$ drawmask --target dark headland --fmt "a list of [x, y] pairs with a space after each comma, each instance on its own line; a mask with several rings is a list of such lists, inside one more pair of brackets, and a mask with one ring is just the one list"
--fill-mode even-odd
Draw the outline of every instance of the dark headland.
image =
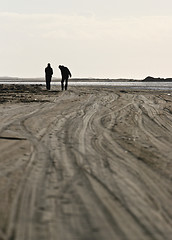
[[149, 76], [147, 77], [142, 81], [149, 82], [171, 82], [172, 80], [172, 78], [156, 78]]

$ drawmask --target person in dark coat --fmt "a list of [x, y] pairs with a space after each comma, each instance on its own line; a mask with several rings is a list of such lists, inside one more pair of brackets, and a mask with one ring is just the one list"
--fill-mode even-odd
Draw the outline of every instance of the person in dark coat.
[[64, 81], [65, 83], [65, 90], [67, 90], [68, 85], [68, 81], [69, 77], [72, 77], [71, 73], [67, 67], [60, 65], [59, 64], [59, 68], [61, 71], [62, 78], [61, 83], [61, 88], [63, 92], [64, 88]]
[[51, 86], [50, 87], [51, 81], [51, 80], [53, 73], [53, 68], [52, 70], [51, 66], [49, 62], [46, 68], [45, 67], [45, 72], [46, 86], [47, 90], [50, 90]]

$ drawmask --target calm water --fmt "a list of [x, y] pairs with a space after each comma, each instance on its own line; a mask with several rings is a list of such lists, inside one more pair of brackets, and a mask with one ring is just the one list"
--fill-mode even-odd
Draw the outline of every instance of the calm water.
[[[172, 90], [172, 82], [75, 82], [69, 81], [69, 86], [93, 86], [102, 87], [100, 86], [107, 87], [123, 87], [127, 88], [144, 89], [150, 89], [161, 90]], [[0, 81], [0, 84], [6, 84], [27, 85], [45, 85], [45, 82], [33, 82], [29, 81], [29, 82], [9, 81]], [[52, 82], [51, 85], [53, 85], [60, 86], [60, 82]]]

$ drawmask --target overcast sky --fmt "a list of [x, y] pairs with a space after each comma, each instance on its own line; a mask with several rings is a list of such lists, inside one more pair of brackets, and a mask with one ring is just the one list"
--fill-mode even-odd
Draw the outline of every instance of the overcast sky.
[[65, 0], [5, 0], [1, 2], [0, 15], [0, 76], [31, 77], [43, 77], [46, 65], [50, 62], [54, 70], [54, 77], [60, 77], [60, 73], [58, 67], [59, 64], [68, 66], [74, 77], [123, 78], [129, 78], [142, 79], [149, 75], [156, 77], [172, 77], [172, 0]]

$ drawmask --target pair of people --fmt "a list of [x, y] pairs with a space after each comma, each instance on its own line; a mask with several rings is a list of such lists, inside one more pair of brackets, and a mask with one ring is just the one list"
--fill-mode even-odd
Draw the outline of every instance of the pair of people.
[[[60, 65], [59, 66], [60, 71], [61, 69], [61, 74], [62, 78], [61, 83], [61, 89], [64, 90], [64, 89], [67, 90], [68, 85], [68, 81], [69, 77], [72, 77], [71, 73], [67, 67]], [[47, 66], [45, 69], [46, 86], [47, 90], [50, 90], [51, 79], [53, 74], [53, 70], [49, 62]], [[65, 85], [64, 87], [64, 83], [65, 81]]]

